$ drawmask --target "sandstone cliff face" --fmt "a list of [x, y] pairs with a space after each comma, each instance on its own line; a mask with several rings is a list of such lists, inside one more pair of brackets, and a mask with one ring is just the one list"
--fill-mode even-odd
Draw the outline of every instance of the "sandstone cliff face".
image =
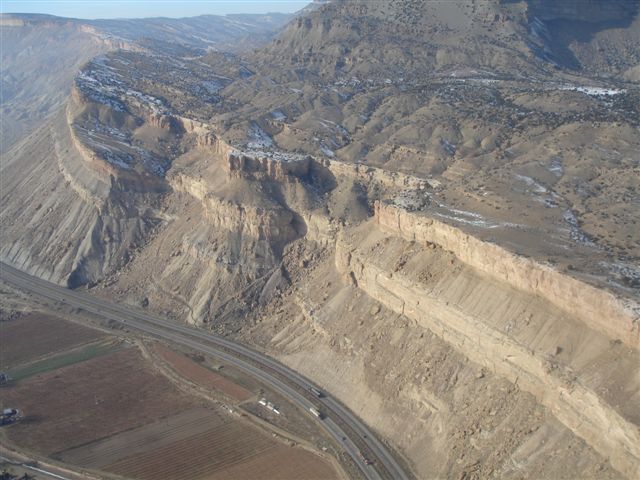
[[[33, 134], [35, 140], [31, 149], [10, 151], [11, 161], [3, 164], [2, 179], [3, 202], [2, 217], [2, 247], [0, 251], [3, 260], [49, 280], [74, 287], [97, 281], [125, 264], [133, 250], [141, 245], [158, 220], [153, 214], [141, 215], [127, 194], [113, 196], [113, 189], [121, 188], [89, 166], [83, 152], [77, 150], [77, 144], [71, 137], [63, 111], [49, 123]], [[48, 194], [43, 196], [37, 196], [44, 191]]]
[[[604, 456], [609, 458], [613, 466], [631, 479], [640, 467], [640, 437], [637, 426], [627, 420], [599, 397], [594, 390], [583, 385], [570, 367], [556, 364], [554, 359], [537, 350], [536, 344], [522, 343], [512, 335], [495, 328], [480, 313], [441, 299], [436, 292], [397, 271], [390, 271], [340, 236], [336, 248], [336, 264], [338, 271], [368, 295], [391, 310], [414, 321], [419, 325], [433, 332], [472, 361], [509, 380], [531, 394], [571, 430]], [[438, 247], [449, 251], [450, 244], [443, 246], [432, 237]], [[507, 314], [497, 307], [494, 316]], [[495, 302], [487, 298], [487, 307]], [[404, 237], [409, 226], [405, 224]], [[403, 232], [396, 230], [394, 234]]]
[[286, 161], [257, 154], [243, 154], [227, 145], [222, 141], [218, 141], [215, 151], [221, 153], [226, 159], [225, 168], [229, 173], [234, 172], [238, 174], [252, 175], [256, 178], [266, 178], [277, 181], [284, 182], [290, 181], [294, 178], [304, 179], [318, 183], [329, 183], [336, 178], [344, 179], [363, 183], [369, 186], [377, 185], [397, 189], [422, 190], [429, 188], [436, 188], [441, 184], [436, 180], [419, 177], [398, 172], [388, 171], [381, 168], [327, 159], [319, 159], [308, 155], [292, 161]]
[[[467, 279], [420, 282], [390, 266], [387, 253], [374, 254], [358, 244], [368, 238], [361, 231], [346, 238], [345, 227], [327, 217], [298, 207], [296, 212], [305, 222], [304, 240], [315, 242], [334, 252], [336, 268], [346, 283], [402, 317], [431, 332], [463, 356], [528, 393], [570, 431], [611, 462], [613, 468], [632, 479], [640, 464], [640, 439], [633, 409], [615, 407], [598, 392], [599, 383], [580, 381], [580, 362], [574, 362], [573, 357], [562, 359], [549, 352], [560, 349], [554, 341], [577, 345], [586, 334], [602, 349], [606, 342], [621, 340], [631, 347], [629, 361], [637, 357], [637, 323], [635, 306], [532, 260], [515, 255], [496, 245], [478, 240], [459, 229], [436, 220], [408, 212], [399, 207], [376, 202], [373, 223], [384, 234], [426, 249], [435, 248], [471, 272]], [[310, 157], [298, 162], [282, 162], [272, 158], [247, 155], [226, 148], [216, 150], [228, 177], [253, 182], [275, 182], [282, 185], [299, 185], [303, 182], [327, 184], [325, 180], [376, 183], [392, 188], [411, 187], [419, 190], [431, 187], [426, 180], [333, 161], [319, 162]], [[290, 215], [264, 217], [259, 209], [243, 208], [215, 197], [206, 181], [176, 173], [169, 178], [173, 189], [187, 193], [201, 202], [206, 218], [215, 226], [231, 232], [246, 231], [253, 237], [275, 240], [292, 223]], [[297, 294], [295, 300], [307, 322], [328, 342], [333, 334], [315, 306]], [[286, 244], [295, 240], [294, 229], [281, 239]], [[539, 322], [546, 322], [544, 338], [534, 334], [540, 327]], [[451, 303], [446, 297], [458, 291], [458, 303]], [[297, 367], [304, 369], [295, 355], [287, 358]], [[331, 353], [324, 352], [326, 362], [335, 361]], [[634, 391], [638, 386], [632, 383], [623, 387]], [[431, 267], [429, 261], [421, 264], [428, 272]], [[526, 325], [513, 329], [522, 320]], [[285, 337], [277, 335], [276, 344]]]
[[[284, 262], [293, 284], [280, 301], [256, 313], [256, 323], [242, 332], [242, 338], [256, 342], [286, 363], [305, 373], [350, 407], [408, 457], [418, 478], [464, 476], [470, 467], [479, 477], [559, 478], [565, 475], [555, 468], [564, 468], [581, 478], [634, 477], [639, 464], [637, 444], [640, 418], [634, 405], [640, 398], [640, 379], [629, 374], [640, 359], [637, 351], [584, 326], [582, 321], [539, 296], [526, 293], [473, 268], [439, 246], [406, 240], [373, 220], [357, 227], [339, 229], [336, 242], [320, 253], [313, 244]], [[624, 392], [624, 401], [613, 392]], [[597, 472], [587, 465], [598, 463]]]
[[294, 177], [298, 178], [307, 176], [310, 171], [312, 159], [309, 157], [297, 161], [287, 162], [280, 161], [272, 158], [249, 155], [229, 151], [226, 156], [225, 166], [228, 173], [233, 174], [249, 176], [255, 179], [267, 179], [282, 182], [290, 181]]
[[221, 199], [210, 193], [205, 183], [189, 177], [183, 174], [178, 174], [171, 177], [169, 182], [174, 191], [183, 192], [190, 194], [202, 202], [205, 217], [214, 227], [219, 228], [242, 235], [249, 235], [258, 240], [267, 240], [281, 247], [299, 236], [294, 226], [294, 213], [281, 207], [244, 205], [227, 200]]
[[415, 241], [425, 245], [433, 243], [455, 254], [460, 260], [497, 279], [504, 281], [517, 288], [533, 295], [541, 295], [553, 304], [577, 316], [588, 326], [604, 333], [613, 339], [620, 339], [626, 343], [637, 348], [640, 337], [640, 306], [630, 300], [624, 301], [607, 292], [590, 286], [527, 258], [514, 255], [498, 245], [480, 241], [456, 228], [439, 221], [406, 212], [399, 208], [378, 202], [376, 206], [375, 217], [378, 224], [408, 240]]

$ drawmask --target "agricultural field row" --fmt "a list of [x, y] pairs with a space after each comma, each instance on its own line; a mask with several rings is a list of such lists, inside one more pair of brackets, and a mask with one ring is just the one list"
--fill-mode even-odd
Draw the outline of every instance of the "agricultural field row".
[[209, 390], [217, 391], [237, 401], [241, 402], [251, 398], [254, 394], [241, 386], [197, 363], [185, 356], [172, 350], [161, 344], [155, 344], [153, 350], [165, 361], [180, 375], [199, 386]]
[[6, 371], [47, 356], [105, 338], [106, 334], [98, 330], [67, 321], [57, 317], [37, 312], [31, 312], [19, 315], [15, 318], [0, 320], [0, 327], [2, 335], [0, 346], [0, 371]]
[[[0, 406], [19, 408], [23, 419], [1, 428], [0, 437], [19, 449], [95, 472], [105, 472], [137, 479], [261, 478], [272, 479], [338, 478], [337, 471], [329, 461], [307, 450], [285, 444], [262, 429], [221, 407], [179, 389], [134, 345], [99, 331], [48, 315], [29, 314], [1, 322], [0, 352], [13, 381], [1, 388]], [[155, 343], [152, 351], [175, 372], [192, 382], [240, 402], [255, 396], [250, 391], [182, 354]]]

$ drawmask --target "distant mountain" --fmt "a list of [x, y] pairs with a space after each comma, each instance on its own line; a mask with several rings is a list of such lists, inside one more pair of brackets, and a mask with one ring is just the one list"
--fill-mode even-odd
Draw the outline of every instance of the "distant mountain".
[[83, 20], [36, 14], [0, 14], [0, 34], [2, 45], [0, 74], [2, 95], [0, 99], [3, 116], [0, 131], [1, 151], [5, 151], [63, 104], [69, 92], [73, 78], [84, 63], [96, 55], [113, 49], [150, 50], [177, 56], [201, 56], [208, 50], [221, 51], [251, 49], [269, 40], [293, 15], [274, 13], [262, 15], [233, 15], [223, 16], [209, 15], [177, 19], [165, 18], [98, 20]]
[[268, 14], [238, 14], [221, 16], [217, 15], [204, 15], [179, 19], [158, 17], [158, 18], [101, 20], [85, 22], [101, 31], [117, 37], [131, 41], [150, 40], [164, 42], [173, 42], [189, 46], [194, 48], [224, 50], [244, 48], [257, 46], [272, 38], [274, 34], [292, 18], [291, 14], [272, 13]]
[[427, 0], [390, 0], [386, 2], [350, 1], [339, 0], [324, 5], [308, 15], [294, 20], [264, 53], [263, 63], [300, 68], [324, 76], [345, 74], [422, 75], [459, 67], [491, 69], [495, 74], [547, 74], [549, 68], [564, 68], [575, 71], [586, 70], [595, 75], [633, 78], [640, 62], [637, 44], [640, 35], [639, 2], [635, 0], [615, 0], [609, 1], [581, 0], [558, 2], [547, 0], [492, 0], [479, 2], [461, 1], [436, 2]]

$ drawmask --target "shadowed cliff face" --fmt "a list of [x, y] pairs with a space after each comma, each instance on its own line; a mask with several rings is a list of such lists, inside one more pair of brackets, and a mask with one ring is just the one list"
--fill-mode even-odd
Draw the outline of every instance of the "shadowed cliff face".
[[[155, 42], [153, 51], [116, 51], [93, 58], [78, 72], [68, 105], [44, 127], [9, 150], [0, 173], [0, 253], [5, 261], [71, 287], [82, 287], [255, 344], [312, 378], [358, 413], [404, 455], [418, 478], [634, 478], [639, 467], [640, 379], [636, 374], [640, 326], [639, 213], [640, 89], [622, 78], [637, 59], [636, 19], [626, 22], [624, 4], [598, 5], [590, 14], [539, 1], [333, 1], [295, 19], [278, 39], [248, 58]], [[180, 30], [180, 38], [202, 25], [197, 21]], [[596, 13], [607, 21], [591, 22]]]
[[629, 25], [640, 10], [640, 2], [636, 0], [577, 0], [565, 1], [543, 0], [526, 0], [529, 7], [529, 15], [537, 17], [544, 21], [563, 20], [594, 23], [617, 23], [621, 25]]
[[635, 45], [640, 34], [640, 21], [638, 17], [640, 3], [636, 0], [588, 0], [565, 2], [556, 2], [541, 0], [528, 0], [528, 18], [532, 41], [532, 50], [539, 56], [561, 67], [577, 70], [586, 70], [599, 75], [606, 76], [617, 73], [623, 75], [640, 64], [640, 59]]

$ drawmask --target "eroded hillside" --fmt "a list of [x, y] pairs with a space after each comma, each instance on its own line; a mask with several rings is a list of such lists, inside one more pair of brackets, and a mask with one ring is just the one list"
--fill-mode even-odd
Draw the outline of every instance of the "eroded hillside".
[[[640, 470], [639, 288], [638, 175], [640, 89], [628, 77], [635, 53], [620, 56], [621, 67], [597, 78], [586, 64], [581, 70], [540, 53], [532, 24], [571, 20], [572, 12], [541, 9], [545, 2], [402, 2], [333, 2], [294, 20], [273, 43], [249, 56], [215, 52], [200, 55], [122, 50], [93, 58], [76, 76], [67, 105], [51, 121], [8, 151], [2, 166], [2, 260], [49, 279], [135, 304], [252, 343], [313, 379], [355, 411], [404, 457], [416, 477], [535, 478], [547, 477], [635, 478]], [[616, 26], [597, 26], [612, 42], [625, 42], [638, 23], [633, 10], [609, 8]], [[573, 28], [593, 19], [580, 18]]]

